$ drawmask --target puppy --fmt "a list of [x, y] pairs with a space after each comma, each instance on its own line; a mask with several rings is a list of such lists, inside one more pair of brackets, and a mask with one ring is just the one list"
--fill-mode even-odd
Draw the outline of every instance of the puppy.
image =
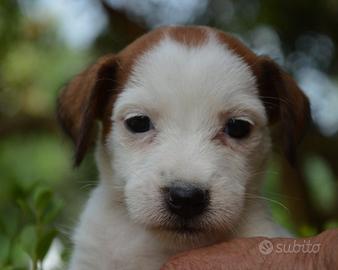
[[[185, 250], [213, 244], [235, 237], [266, 236], [282, 236], [286, 233], [272, 221], [262, 201], [258, 200], [263, 174], [271, 147], [269, 126], [279, 122], [286, 155], [291, 158], [304, 129], [309, 109], [308, 101], [293, 79], [269, 58], [258, 56], [232, 36], [208, 27], [166, 27], [157, 29], [141, 37], [118, 53], [105, 56], [73, 79], [63, 90], [59, 98], [58, 117], [64, 129], [75, 142], [75, 164], [79, 166], [97, 132], [96, 156], [100, 182], [91, 194], [74, 234], [75, 249], [70, 264], [70, 270], [102, 269], [151, 270], [159, 269], [168, 257]], [[95, 132], [96, 119], [100, 124], [100, 131]]]

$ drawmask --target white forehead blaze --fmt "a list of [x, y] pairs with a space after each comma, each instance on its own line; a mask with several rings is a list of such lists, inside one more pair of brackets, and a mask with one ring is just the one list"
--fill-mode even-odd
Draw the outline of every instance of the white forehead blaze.
[[189, 46], [174, 40], [167, 36], [138, 59], [134, 67], [127, 83], [122, 93], [116, 101], [114, 110], [113, 117], [128, 109], [143, 110], [147, 112], [154, 112], [175, 120], [176, 124], [181, 123], [186, 126], [191, 122], [191, 117], [205, 121], [210, 121], [210, 115], [216, 115], [222, 112], [235, 111], [239, 113], [246, 111], [252, 111], [263, 125], [267, 121], [263, 105], [259, 98], [254, 76], [248, 65], [237, 55], [223, 44], [218, 41], [213, 35], [209, 35], [208, 40], [198, 46]]

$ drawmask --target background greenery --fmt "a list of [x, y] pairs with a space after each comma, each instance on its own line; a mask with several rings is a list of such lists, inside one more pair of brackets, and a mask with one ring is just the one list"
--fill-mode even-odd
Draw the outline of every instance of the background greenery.
[[[70, 246], [69, 235], [77, 219], [79, 208], [90, 189], [96, 184], [96, 172], [92, 154], [88, 156], [80, 169], [72, 170], [72, 145], [60, 132], [55, 119], [55, 103], [59, 89], [75, 74], [98, 56], [111, 51], [116, 52], [126, 44], [154, 26], [171, 23], [207, 24], [227, 31], [234, 32], [258, 52], [269, 54], [297, 78], [312, 101], [313, 123], [300, 149], [300, 162], [296, 168], [291, 168], [281, 155], [276, 153], [270, 165], [265, 188], [265, 196], [270, 205], [276, 219], [296, 234], [302, 236], [314, 234], [329, 227], [338, 227], [338, 110], [338, 86], [337, 82], [338, 60], [336, 49], [338, 38], [338, 0], [237, 0], [219, 0], [201, 1], [197, 9], [188, 9], [186, 3], [195, 1], [102, 1], [96, 0], [70, 1], [54, 0], [52, 5], [45, 0], [1, 0], [0, 5], [0, 206], [0, 269], [63, 269], [62, 261], [67, 261]], [[76, 25], [77, 16], [93, 13], [95, 9], [98, 15], [92, 20], [70, 32]], [[92, 31], [96, 23], [96, 33], [84, 39], [69, 39], [80, 32], [85, 36]], [[58, 13], [50, 12], [47, 8], [64, 8]], [[66, 24], [71, 18], [73, 23]]]

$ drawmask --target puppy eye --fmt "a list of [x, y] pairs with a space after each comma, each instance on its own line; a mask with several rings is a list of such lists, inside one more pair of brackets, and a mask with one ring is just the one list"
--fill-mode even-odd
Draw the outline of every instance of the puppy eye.
[[144, 115], [138, 115], [129, 118], [125, 120], [125, 125], [128, 130], [133, 133], [143, 133], [148, 131], [153, 128], [152, 122], [151, 121], [149, 117]]
[[252, 124], [248, 121], [241, 119], [230, 118], [226, 124], [224, 131], [227, 134], [231, 137], [236, 139], [240, 139], [244, 138], [248, 136], [251, 130]]

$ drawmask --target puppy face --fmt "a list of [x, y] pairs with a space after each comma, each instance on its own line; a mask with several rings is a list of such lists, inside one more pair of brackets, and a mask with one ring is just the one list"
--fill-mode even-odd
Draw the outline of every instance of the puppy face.
[[[246, 186], [261, 165], [269, 146], [267, 127], [267, 119], [263, 105], [259, 98], [254, 76], [248, 67], [241, 59], [210, 35], [204, 43], [194, 47], [185, 45], [167, 37], [162, 40], [138, 60], [130, 77], [121, 94], [116, 101], [112, 117], [114, 124], [112, 131], [108, 136], [108, 150], [115, 154], [111, 164], [125, 186], [125, 195], [128, 211], [133, 219], [149, 227], [163, 227], [174, 230], [231, 229], [241, 212], [244, 202]], [[167, 201], [168, 190], [175, 187], [186, 189], [201, 189], [208, 198], [201, 197], [195, 204], [206, 204], [204, 210], [196, 210], [196, 214], [171, 211]], [[176, 207], [188, 207], [181, 204]], [[195, 209], [185, 209], [189, 212]]]
[[[269, 125], [277, 121], [288, 125], [285, 136], [289, 139], [285, 142], [286, 148], [292, 148], [300, 135], [298, 129], [305, 120], [308, 105], [306, 99], [293, 81], [270, 60], [258, 57], [233, 38], [209, 28], [187, 27], [175, 27], [158, 30], [140, 39], [117, 55], [106, 58], [76, 78], [64, 91], [60, 99], [60, 120], [77, 143], [77, 158], [81, 160], [89, 140], [92, 124], [95, 118], [101, 120], [103, 127], [98, 160], [101, 176], [121, 193], [128, 214], [133, 221], [149, 229], [176, 237], [193, 238], [198, 235], [207, 234], [225, 233], [233, 230], [245, 206], [247, 196], [257, 191], [267, 155], [270, 148]], [[281, 104], [281, 99], [290, 101]]]

